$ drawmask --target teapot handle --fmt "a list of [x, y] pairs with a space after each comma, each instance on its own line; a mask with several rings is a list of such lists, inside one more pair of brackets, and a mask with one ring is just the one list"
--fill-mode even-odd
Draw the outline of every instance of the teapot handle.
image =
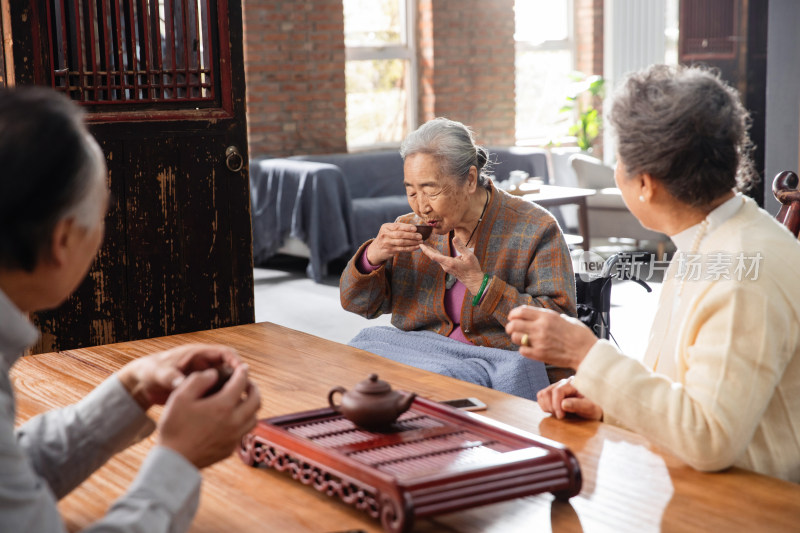
[[348, 391], [342, 386], [338, 386], [333, 388], [329, 392], [328, 397], [328, 401], [331, 408], [340, 413], [341, 408], [341, 404], [338, 405], [334, 403], [334, 399], [333, 398], [336, 393], [339, 393], [343, 395]]

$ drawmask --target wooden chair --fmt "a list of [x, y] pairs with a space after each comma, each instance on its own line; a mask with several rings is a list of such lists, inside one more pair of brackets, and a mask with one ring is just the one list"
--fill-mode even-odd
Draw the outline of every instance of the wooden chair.
[[800, 191], [798, 191], [798, 176], [795, 172], [789, 171], [783, 171], [777, 174], [773, 182], [772, 191], [775, 197], [782, 205], [776, 219], [783, 224], [797, 237], [800, 230]]

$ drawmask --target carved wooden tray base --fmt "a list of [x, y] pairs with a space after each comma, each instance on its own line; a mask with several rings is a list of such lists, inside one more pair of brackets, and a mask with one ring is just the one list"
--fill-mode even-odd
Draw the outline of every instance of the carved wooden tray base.
[[403, 532], [411, 530], [414, 519], [550, 491], [557, 497], [566, 499], [578, 494], [581, 488], [580, 468], [574, 455], [563, 445], [471, 413], [467, 413], [418, 397], [407, 412], [402, 415], [389, 430], [379, 433], [360, 429], [330, 408], [308, 411], [262, 420], [243, 440], [239, 455], [248, 465], [269, 467], [289, 474], [298, 481], [380, 519], [385, 531]]

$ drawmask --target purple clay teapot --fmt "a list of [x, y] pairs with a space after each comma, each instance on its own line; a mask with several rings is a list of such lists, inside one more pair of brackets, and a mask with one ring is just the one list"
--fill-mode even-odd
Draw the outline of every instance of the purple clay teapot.
[[[371, 374], [366, 380], [359, 382], [351, 392], [340, 386], [335, 387], [330, 390], [328, 397], [330, 407], [358, 426], [370, 430], [379, 430], [389, 426], [404, 412], [410, 408], [417, 393], [404, 393], [392, 390], [388, 383], [378, 379], [378, 374]], [[342, 395], [341, 405], [334, 404], [334, 396], [337, 392]]]

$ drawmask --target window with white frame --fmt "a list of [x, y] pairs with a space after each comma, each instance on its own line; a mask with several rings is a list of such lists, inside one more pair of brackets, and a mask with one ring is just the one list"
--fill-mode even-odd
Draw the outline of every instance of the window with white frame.
[[560, 141], [567, 136], [572, 119], [569, 113], [559, 111], [565, 104], [573, 81], [569, 78], [574, 69], [574, 43], [572, 27], [572, 0], [515, 0], [516, 84], [516, 138], [518, 143], [540, 145]]
[[413, 34], [413, 0], [343, 0], [346, 55], [346, 130], [347, 144], [350, 149], [381, 146], [397, 146], [416, 125], [416, 62]]

